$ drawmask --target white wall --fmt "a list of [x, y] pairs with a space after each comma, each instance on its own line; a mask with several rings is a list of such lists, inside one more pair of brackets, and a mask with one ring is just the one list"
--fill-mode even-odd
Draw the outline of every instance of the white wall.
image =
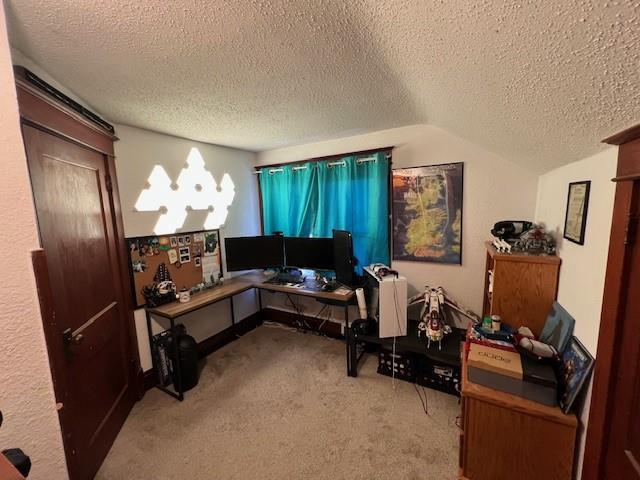
[[[258, 164], [264, 165], [391, 146], [395, 146], [393, 153], [393, 168], [400, 168], [464, 161], [463, 239], [462, 266], [400, 261], [393, 262], [393, 266], [406, 276], [410, 285], [410, 295], [420, 290], [426, 285], [440, 285], [456, 299], [480, 315], [482, 309], [484, 281], [485, 247], [483, 242], [490, 237], [490, 230], [496, 221], [507, 219], [533, 219], [538, 175], [515, 164], [434, 126], [426, 125], [415, 125], [345, 138], [279, 149], [258, 153]], [[317, 310], [309, 304], [308, 310]], [[279, 308], [284, 305], [279, 300]]]
[[[192, 141], [128, 126], [118, 125], [115, 131], [120, 140], [115, 143], [116, 167], [126, 237], [152, 235], [159, 212], [134, 212], [134, 205], [154, 166], [162, 165], [174, 181], [185, 164], [188, 154], [192, 147], [198, 148], [208, 169], [219, 183], [224, 174], [228, 173], [235, 185], [235, 199], [229, 208], [226, 224], [220, 229], [222, 237], [260, 234], [260, 219], [256, 177], [252, 173], [256, 155], [250, 152]], [[181, 320], [197, 341], [201, 341], [231, 325], [228, 300], [185, 316]], [[147, 370], [151, 368], [151, 363], [144, 311], [139, 309], [135, 314], [138, 340], [142, 369]], [[236, 321], [257, 311], [256, 294], [250, 291], [234, 297]], [[182, 231], [201, 230], [207, 213], [203, 211], [189, 212]], [[166, 321], [153, 326], [158, 330], [162, 326], [167, 327]]]
[[[539, 178], [536, 212], [536, 220], [545, 224], [549, 230], [553, 231], [558, 241], [558, 254], [562, 258], [558, 294], [558, 300], [576, 320], [575, 334], [592, 354], [596, 355], [611, 226], [615, 189], [615, 184], [610, 180], [615, 176], [617, 161], [617, 148], [610, 148], [605, 151], [546, 173]], [[579, 245], [562, 238], [569, 182], [591, 180], [590, 195], [584, 246]], [[577, 472], [581, 472], [584, 450], [585, 431], [588, 420], [592, 384], [588, 387], [584, 404], [579, 412], [582, 425], [579, 434], [579, 442], [577, 458]]]
[[[557, 240], [558, 253], [562, 260], [559, 283], [558, 300], [576, 319], [575, 334], [594, 356], [596, 354], [605, 274], [606, 269], [615, 190], [615, 183], [611, 181], [615, 174], [617, 162], [617, 148], [610, 148], [595, 155], [548, 172], [539, 178], [536, 212], [536, 220], [544, 224], [555, 236]], [[584, 245], [578, 245], [561, 237], [563, 233], [569, 182], [591, 180], [590, 195]]]
[[9, 248], [2, 265], [2, 280], [3, 294], [0, 298], [0, 323], [2, 327], [0, 338], [0, 409], [5, 417], [4, 423], [0, 429], [0, 449], [20, 447], [31, 457], [33, 465], [29, 478], [36, 480], [68, 478], [60, 428], [31, 261], [31, 251], [39, 247], [37, 228], [31, 189], [20, 129], [14, 81], [5, 24], [4, 11], [0, 4], [0, 160], [3, 169], [0, 178], [0, 242]]

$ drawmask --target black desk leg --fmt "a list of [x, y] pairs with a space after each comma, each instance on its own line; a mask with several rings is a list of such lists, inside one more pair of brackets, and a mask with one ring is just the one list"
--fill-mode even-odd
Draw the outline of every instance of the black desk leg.
[[148, 336], [149, 345], [153, 372], [155, 376], [156, 380], [156, 386], [158, 379], [158, 373], [154, 355], [153, 352], [154, 352], [153, 337], [151, 322], [151, 318], [149, 312], [145, 309], [146, 320]]
[[359, 360], [357, 350], [357, 342], [355, 337], [349, 327], [347, 337], [347, 362], [348, 376], [353, 377], [358, 377], [358, 362]]
[[350, 361], [351, 357], [350, 352], [350, 337], [348, 321], [348, 305], [345, 305], [344, 309], [344, 317], [345, 323], [344, 332], [346, 348], [347, 372], [348, 376], [350, 376], [351, 368]]
[[230, 313], [231, 317], [232, 329], [233, 332], [236, 337], [240, 337], [239, 333], [238, 335], [235, 319], [234, 307], [233, 302], [233, 296], [229, 296], [230, 304]]
[[175, 372], [175, 380], [174, 384], [175, 392], [172, 391], [163, 386], [158, 383], [159, 378], [156, 361], [153, 353], [154, 349], [152, 328], [151, 323], [151, 318], [149, 312], [145, 310], [151, 358], [152, 362], [152, 367], [155, 377], [155, 387], [173, 397], [181, 401], [185, 399], [182, 390], [181, 372], [179, 358], [179, 352], [177, 339], [175, 335], [175, 327], [173, 318], [170, 320], [171, 324], [171, 336], [173, 347], [173, 356], [176, 361], [172, 361]]
[[259, 324], [262, 324], [263, 320], [262, 313], [262, 304], [261, 289], [257, 289], [258, 297], [258, 301], [259, 311], [258, 309], [259, 315]]
[[347, 303], [344, 308], [344, 316], [346, 329], [345, 330], [349, 328], [349, 306]]
[[178, 336], [176, 333], [175, 322], [173, 318], [170, 321], [171, 334], [173, 347], [173, 352], [174, 360], [173, 365], [175, 373], [175, 379], [174, 388], [177, 394], [176, 398], [181, 401], [184, 399], [184, 396], [182, 388], [182, 382], [181, 365], [179, 353]]
[[357, 377], [357, 366], [358, 361], [357, 354], [357, 349], [355, 339], [352, 334], [349, 323], [349, 317], [348, 304], [346, 304], [344, 308], [345, 328], [346, 351], [347, 365], [347, 375], [353, 377]]
[[346, 353], [347, 375], [351, 377], [351, 346], [350, 333], [349, 328], [345, 326], [345, 333]]

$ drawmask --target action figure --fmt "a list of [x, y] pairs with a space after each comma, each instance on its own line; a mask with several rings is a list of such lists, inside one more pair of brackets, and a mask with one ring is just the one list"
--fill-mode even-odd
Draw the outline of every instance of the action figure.
[[427, 340], [427, 348], [430, 348], [431, 342], [438, 342], [440, 350], [441, 348], [441, 342], [445, 335], [451, 333], [452, 330], [450, 326], [446, 324], [444, 316], [444, 307], [447, 306], [471, 319], [474, 323], [478, 322], [477, 316], [472, 312], [466, 311], [451, 300], [447, 299], [444, 291], [442, 287], [433, 288], [426, 285], [424, 293], [416, 295], [409, 299], [408, 305], [411, 306], [423, 302], [425, 302], [420, 314], [418, 329], [418, 338], [424, 336]]

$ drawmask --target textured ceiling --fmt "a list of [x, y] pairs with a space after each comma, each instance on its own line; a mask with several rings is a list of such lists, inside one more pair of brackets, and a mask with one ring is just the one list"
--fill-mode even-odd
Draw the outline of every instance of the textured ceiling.
[[138, 126], [188, 138], [252, 150], [261, 150], [417, 123], [432, 123], [539, 172], [583, 157], [598, 150], [600, 139], [640, 120], [640, 2], [571, 0], [546, 1], [390, 0], [322, 1], [318, 0], [160, 1], [5, 0], [12, 44], [114, 122]]

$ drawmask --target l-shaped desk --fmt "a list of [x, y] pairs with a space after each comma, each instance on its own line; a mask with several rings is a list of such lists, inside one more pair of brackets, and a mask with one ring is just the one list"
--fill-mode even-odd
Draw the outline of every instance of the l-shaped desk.
[[[284, 285], [267, 283], [274, 275], [269, 276], [259, 273], [248, 273], [224, 281], [222, 285], [194, 294], [187, 303], [174, 302], [157, 307], [145, 309], [146, 313], [147, 329], [154, 373], [157, 374], [157, 366], [153, 353], [154, 349], [151, 319], [152, 315], [168, 319], [170, 323], [170, 331], [174, 333], [176, 320], [184, 315], [229, 298], [232, 327], [235, 331], [236, 325], [233, 304], [233, 296], [251, 289], [258, 289], [259, 311], [262, 311], [262, 304], [261, 291], [276, 292], [313, 298], [320, 302], [343, 307], [345, 323], [345, 337], [349, 328], [349, 319], [348, 308], [355, 296], [354, 291], [345, 287], [340, 287], [332, 292], [317, 290], [310, 282], [297, 286]], [[180, 401], [184, 399], [181, 374], [180, 362], [175, 361], [175, 392], [157, 383], [156, 387]], [[178, 358], [178, 342], [172, 342], [174, 358]]]

